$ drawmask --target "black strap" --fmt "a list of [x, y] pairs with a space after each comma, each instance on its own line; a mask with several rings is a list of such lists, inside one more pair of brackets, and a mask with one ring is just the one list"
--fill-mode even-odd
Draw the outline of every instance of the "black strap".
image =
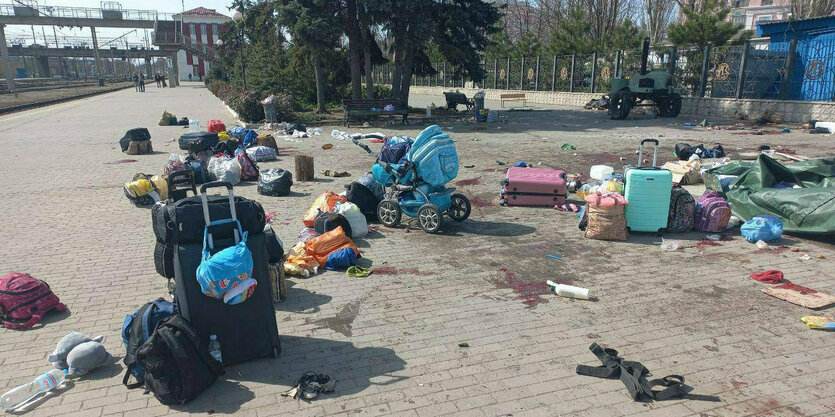
[[131, 323], [131, 327], [128, 336], [128, 342], [126, 348], [126, 353], [123, 362], [126, 366], [126, 372], [123, 378], [123, 384], [129, 389], [137, 388], [144, 385], [144, 380], [137, 376], [136, 378], [137, 382], [128, 385], [128, 383], [136, 362], [136, 355], [140, 346], [143, 332], [143, 318], [146, 313], [153, 313], [153, 310], [148, 310], [154, 308], [154, 302], [149, 302], [144, 305], [134, 313]]
[[576, 372], [581, 375], [592, 376], [602, 378], [614, 379], [619, 378], [621, 370], [620, 365], [622, 358], [619, 357], [617, 350], [609, 348], [603, 348], [595, 342], [588, 349], [602, 362], [602, 366], [595, 367], [584, 365], [577, 365]]
[[[684, 383], [685, 380], [683, 376], [677, 375], [669, 375], [662, 378], [648, 381], [652, 397], [656, 400], [664, 400], [675, 397], [680, 397], [688, 393], [692, 388]], [[652, 390], [651, 388], [656, 386], [662, 386], [666, 388], [659, 390]]]

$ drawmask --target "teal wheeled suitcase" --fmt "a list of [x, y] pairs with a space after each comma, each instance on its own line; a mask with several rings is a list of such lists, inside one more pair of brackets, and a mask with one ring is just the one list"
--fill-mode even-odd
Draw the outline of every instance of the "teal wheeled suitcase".
[[[668, 170], [656, 167], [659, 142], [655, 139], [643, 139], [639, 148], [638, 159], [638, 167], [627, 169], [625, 173], [625, 197], [628, 203], [625, 209], [625, 213], [628, 229], [633, 232], [656, 232], [660, 234], [664, 232], [667, 225], [672, 186], [672, 173]], [[642, 167], [643, 155], [643, 145], [649, 142], [655, 145], [652, 167]]]

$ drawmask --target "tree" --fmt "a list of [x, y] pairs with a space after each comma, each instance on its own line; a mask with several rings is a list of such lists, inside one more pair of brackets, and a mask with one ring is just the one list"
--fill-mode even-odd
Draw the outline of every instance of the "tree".
[[492, 34], [489, 38], [489, 45], [485, 48], [484, 55], [486, 59], [504, 59], [510, 56], [514, 46], [506, 30], [502, 30]]
[[835, 0], [791, 0], [790, 7], [792, 19], [803, 19], [819, 17], [830, 15], [835, 7]]
[[722, 6], [717, 0], [705, 0], [703, 11], [699, 12], [689, 9], [681, 9], [686, 19], [682, 22], [670, 25], [668, 31], [668, 39], [677, 46], [695, 46], [699, 51], [703, 51], [709, 43], [718, 46], [725, 45], [734, 39], [738, 40], [750, 38], [752, 32], [743, 30], [743, 26], [726, 20], [731, 8]]
[[645, 31], [650, 39], [651, 43], [656, 44], [662, 42], [666, 34], [667, 28], [671, 22], [674, 16], [674, 0], [644, 0], [644, 25]]
[[594, 31], [592, 20], [587, 18], [588, 14], [583, 8], [577, 7], [560, 19], [557, 27], [552, 34], [551, 41], [548, 48], [551, 53], [559, 55], [572, 54], [590, 54], [594, 52], [605, 53], [620, 49], [629, 49], [637, 47], [643, 36], [643, 31], [629, 19], [623, 19], [612, 26], [603, 38], [595, 38], [589, 35]]
[[323, 60], [327, 53], [335, 48], [341, 34], [341, 27], [338, 15], [338, 4], [328, 0], [278, 0], [278, 11], [279, 20], [288, 30], [293, 43], [313, 58], [314, 73], [316, 84], [316, 91], [317, 113], [326, 113], [325, 89], [326, 75], [323, 71]]
[[699, 82], [700, 68], [702, 64], [705, 50], [708, 44], [719, 46], [744, 42], [752, 36], [752, 31], [743, 30], [743, 26], [726, 20], [731, 9], [725, 6], [717, 0], [705, 0], [699, 12], [689, 8], [682, 9], [685, 20], [680, 23], [670, 25], [668, 31], [668, 38], [672, 43], [681, 48], [680, 53], [685, 63], [683, 82], [685, 87], [695, 93]]
[[515, 44], [511, 53], [510, 56], [514, 58], [533, 57], [541, 55], [543, 51], [543, 46], [539, 40], [533, 32], [527, 31], [521, 35], [519, 39]]

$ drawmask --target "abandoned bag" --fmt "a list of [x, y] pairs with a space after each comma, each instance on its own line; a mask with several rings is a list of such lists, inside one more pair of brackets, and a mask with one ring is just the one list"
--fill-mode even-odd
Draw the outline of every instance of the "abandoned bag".
[[208, 347], [201, 339], [189, 322], [179, 315], [173, 315], [160, 322], [150, 337], [138, 350], [136, 360], [144, 369], [144, 387], [153, 394], [164, 405], [182, 405], [197, 397], [200, 393], [213, 384], [222, 373], [221, 364], [209, 355]]
[[783, 229], [783, 225], [778, 217], [769, 215], [758, 215], [742, 224], [740, 228], [741, 235], [749, 242], [753, 243], [760, 240], [767, 241], [781, 240]]
[[347, 198], [344, 196], [338, 195], [330, 191], [325, 191], [317, 197], [317, 198], [307, 211], [303, 219], [303, 222], [306, 227], [314, 227], [317, 216], [323, 212], [331, 212], [335, 206], [337, 202], [348, 202]]
[[135, 155], [148, 154], [153, 153], [153, 149], [151, 141], [147, 140], [148, 141], [131, 141], [128, 145], [128, 147], [125, 151], [126, 154], [131, 155]]
[[208, 169], [210, 173], [216, 181], [228, 182], [233, 185], [237, 185], [241, 179], [241, 164], [235, 159], [225, 155], [221, 155], [210, 158]]
[[278, 148], [275, 140], [273, 136], [269, 134], [264, 135], [260, 135], [256, 137], [256, 145], [261, 146], [268, 147], [278, 151]]
[[315, 220], [315, 224], [314, 228], [317, 233], [323, 234], [339, 227], [341, 227], [349, 238], [353, 237], [352, 233], [353, 231], [350, 223], [346, 217], [340, 214], [331, 212], [321, 212]]
[[19, 330], [30, 328], [39, 322], [45, 314], [51, 311], [63, 312], [68, 309], [51, 290], [47, 283], [24, 273], [14, 272], [0, 278], [0, 319], [2, 319], [2, 326], [8, 329]]
[[276, 150], [271, 147], [265, 146], [255, 146], [247, 149], [246, 148], [246, 152], [251, 159], [257, 162], [270, 161], [275, 160], [277, 155]]
[[[138, 387], [144, 385], [144, 368], [137, 361], [136, 355], [140, 347], [147, 341], [159, 322], [173, 315], [175, 311], [175, 305], [161, 297], [145, 304], [131, 314], [126, 315], [121, 332], [122, 340], [126, 350], [123, 362], [126, 366], [126, 372], [123, 378], [123, 384], [130, 388]], [[128, 383], [132, 375], [136, 383]]]
[[667, 231], [673, 233], [682, 233], [691, 231], [694, 225], [696, 208], [696, 203], [694, 199], [687, 190], [674, 185], [671, 192], [671, 196], [669, 214], [668, 218]]
[[202, 260], [196, 271], [196, 278], [204, 295], [223, 300], [225, 304], [235, 305], [247, 300], [255, 290], [257, 283], [252, 277], [253, 265], [253, 256], [246, 244], [248, 233], [243, 231], [239, 222], [237, 226], [240, 234], [240, 242], [233, 246], [224, 249], [212, 254], [209, 249], [208, 234], [208, 225], [205, 230], [202, 256]]
[[177, 125], [177, 120], [176, 116], [175, 116], [170, 113], [166, 111], [164, 111], [159, 122], [159, 126], [166, 126]]
[[133, 178], [131, 182], [124, 184], [123, 191], [128, 199], [137, 206], [145, 206], [152, 205], [158, 201], [165, 201], [168, 197], [168, 190], [167, 181], [156, 175], [151, 176], [141, 173], [137, 173]]
[[130, 142], [134, 142], [149, 141], [151, 136], [147, 128], [135, 128], [127, 131], [123, 137], [119, 141], [122, 152], [126, 152], [128, 148]]
[[618, 193], [595, 194], [586, 196], [585, 199], [588, 203], [585, 210], [585, 216], [587, 216], [587, 220], [585, 232], [585, 237], [600, 240], [616, 240], [625, 241], [628, 237], [628, 232], [624, 210], [626, 202], [622, 196]]
[[367, 221], [377, 221], [377, 207], [381, 200], [377, 195], [366, 186], [356, 181], [346, 185], [346, 196], [349, 201], [359, 207], [359, 209], [366, 218]]
[[693, 185], [701, 182], [701, 177], [700, 175], [701, 163], [698, 159], [691, 161], [678, 161], [668, 162], [662, 165], [661, 169], [666, 169], [672, 172], [672, 176], [673, 184], [686, 185]]
[[285, 196], [289, 194], [293, 183], [292, 178], [292, 174], [288, 171], [281, 169], [266, 169], [260, 173], [258, 180], [257, 192], [262, 195], [275, 196]]
[[304, 245], [306, 254], [313, 257], [318, 262], [320, 267], [324, 267], [330, 254], [346, 247], [354, 250], [355, 254], [359, 257], [359, 251], [352, 241], [345, 233], [342, 227], [338, 227], [326, 233], [308, 240]]
[[248, 155], [244, 150], [239, 148], [235, 152], [235, 156], [237, 160], [241, 167], [241, 180], [248, 181], [257, 180], [259, 177], [259, 169], [257, 165]]

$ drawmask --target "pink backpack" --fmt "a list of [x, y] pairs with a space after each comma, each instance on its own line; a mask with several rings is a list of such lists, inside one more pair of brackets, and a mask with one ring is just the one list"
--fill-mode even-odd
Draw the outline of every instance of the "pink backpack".
[[67, 308], [51, 290], [47, 283], [37, 279], [27, 274], [15, 272], [0, 278], [0, 316], [4, 328], [17, 330], [26, 329], [38, 323], [47, 312], [54, 310], [58, 312], [66, 312]]
[[697, 209], [696, 218], [694, 224], [695, 229], [702, 232], [719, 232], [724, 230], [727, 226], [731, 216], [731, 211], [728, 203], [717, 191], [708, 191], [700, 197], [697, 202]]
[[248, 181], [254, 180], [258, 180], [259, 176], [259, 169], [255, 163], [247, 154], [245, 151], [241, 150], [236, 152], [235, 156], [241, 166], [241, 180]]

